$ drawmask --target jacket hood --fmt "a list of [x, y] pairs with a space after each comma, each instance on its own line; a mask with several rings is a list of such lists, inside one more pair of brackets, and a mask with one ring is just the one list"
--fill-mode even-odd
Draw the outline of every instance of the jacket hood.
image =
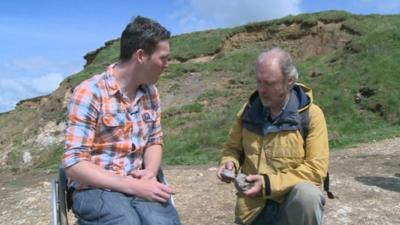
[[[291, 97], [296, 97], [299, 103], [299, 107], [298, 108], [299, 112], [301, 112], [308, 108], [313, 101], [312, 89], [303, 84], [299, 83], [295, 83], [294, 87], [292, 89], [291, 93]], [[258, 101], [259, 97], [258, 91], [254, 91], [251, 95], [248, 102], [249, 106], [250, 106]]]
[[299, 129], [300, 121], [300, 113], [308, 109], [312, 102], [312, 93], [311, 89], [302, 84], [296, 83], [292, 89], [290, 93], [289, 100], [284, 110], [277, 120], [273, 122], [268, 121], [269, 111], [266, 107], [263, 106], [260, 99], [257, 90], [252, 94], [243, 115], [243, 125], [248, 129], [263, 136], [267, 135], [269, 133], [274, 132], [278, 132], [284, 130], [295, 130]]
[[313, 100], [312, 89], [300, 83], [296, 83], [291, 91], [295, 93], [298, 99], [299, 103], [299, 109], [298, 107], [299, 112], [301, 112], [308, 108], [313, 102]]

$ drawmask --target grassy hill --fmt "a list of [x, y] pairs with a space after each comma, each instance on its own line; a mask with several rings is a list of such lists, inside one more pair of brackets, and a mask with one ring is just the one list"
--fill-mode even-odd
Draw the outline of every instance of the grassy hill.
[[[354, 15], [341, 11], [329, 11], [327, 12], [289, 16], [281, 19], [250, 24], [230, 29], [221, 29], [185, 34], [173, 37], [171, 41], [172, 55], [169, 69], [163, 74], [158, 84], [161, 93], [163, 110], [163, 126], [165, 137], [165, 164], [199, 164], [216, 163], [237, 110], [245, 103], [249, 94], [255, 89], [254, 74], [254, 63], [257, 56], [262, 50], [275, 46], [281, 47], [291, 52], [295, 57], [300, 74], [300, 81], [312, 88], [315, 100], [325, 112], [328, 124], [330, 145], [333, 149], [358, 143], [399, 136], [400, 120], [399, 100], [400, 72], [400, 15], [387, 16], [377, 15]], [[87, 55], [88, 63], [82, 71], [65, 79], [57, 90], [48, 96], [22, 101], [13, 112], [0, 114], [0, 151], [5, 154], [0, 159], [0, 168], [5, 169], [20, 170], [30, 165], [41, 168], [52, 168], [59, 162], [63, 149], [62, 140], [65, 118], [65, 107], [74, 86], [95, 73], [102, 72], [108, 64], [118, 60], [119, 40], [112, 40], [103, 47]]]

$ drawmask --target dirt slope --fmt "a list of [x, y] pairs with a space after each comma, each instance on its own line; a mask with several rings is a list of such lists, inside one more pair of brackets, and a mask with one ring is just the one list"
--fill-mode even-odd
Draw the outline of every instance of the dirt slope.
[[[344, 225], [357, 224], [368, 225], [377, 224], [381, 225], [400, 224], [400, 138], [367, 144], [346, 150], [331, 152], [331, 159], [332, 189], [339, 198], [327, 201], [326, 220], [326, 225]], [[184, 225], [207, 225], [211, 224], [220, 225], [232, 224], [233, 218], [234, 199], [235, 195], [233, 187], [218, 181], [215, 176], [216, 166], [181, 166], [165, 168], [165, 172], [177, 192], [175, 200]], [[50, 178], [55, 175], [42, 173], [17, 177], [1, 175], [0, 182], [0, 224], [49, 224], [51, 219]]]

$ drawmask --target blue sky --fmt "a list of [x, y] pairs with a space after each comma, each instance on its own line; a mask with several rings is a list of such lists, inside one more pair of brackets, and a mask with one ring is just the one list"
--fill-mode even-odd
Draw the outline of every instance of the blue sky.
[[0, 6], [0, 112], [12, 110], [19, 100], [47, 94], [56, 89], [61, 81], [66, 77], [81, 70], [85, 62], [83, 56], [88, 52], [102, 46], [105, 41], [118, 38], [121, 32], [133, 16], [140, 15], [155, 19], [171, 31], [173, 35], [189, 32], [214, 28], [231, 27], [250, 22], [273, 19], [295, 14], [331, 10], [344, 10], [357, 14], [400, 14], [400, 1], [396, 0], [291, 0], [163, 0], [69, 0], [62, 1], [51, 0], [1, 0]]

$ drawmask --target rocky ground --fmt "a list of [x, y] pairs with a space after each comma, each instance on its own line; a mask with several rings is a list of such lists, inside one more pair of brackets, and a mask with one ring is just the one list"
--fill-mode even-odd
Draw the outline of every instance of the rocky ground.
[[[400, 138], [366, 144], [353, 148], [331, 152], [331, 188], [339, 198], [327, 201], [326, 220], [326, 225], [345, 225], [356, 224], [369, 225], [376, 224], [383, 225], [400, 225]], [[165, 168], [165, 172], [171, 184], [175, 189], [177, 193], [174, 198], [184, 225], [223, 225], [232, 224], [235, 193], [233, 186], [219, 182], [215, 177], [216, 167], [212, 166], [181, 166]], [[2, 174], [0, 178], [0, 224], [30, 224], [35, 225], [51, 223], [51, 199], [50, 195], [51, 189], [50, 181], [54, 174], [42, 172], [17, 176]], [[70, 220], [73, 221], [72, 214]]]

